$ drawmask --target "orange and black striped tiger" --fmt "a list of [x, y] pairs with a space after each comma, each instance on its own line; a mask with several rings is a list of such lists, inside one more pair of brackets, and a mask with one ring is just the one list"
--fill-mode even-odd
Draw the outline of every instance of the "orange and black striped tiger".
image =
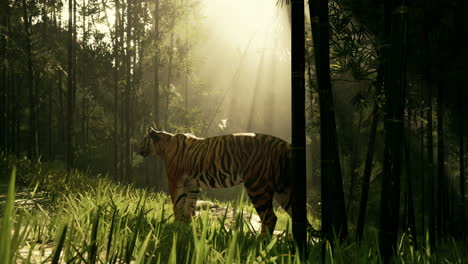
[[[272, 232], [276, 224], [277, 218], [274, 212], [272, 203], [274, 198], [292, 217], [292, 187], [288, 171], [290, 156], [290, 144], [285, 141], [274, 136], [250, 133], [243, 133], [206, 138], [199, 138], [189, 134], [178, 134], [174, 135], [163, 131], [157, 131], [151, 128], [146, 135], [142, 143], [140, 154], [145, 157], [152, 154], [161, 155], [165, 161], [168, 178], [170, 194], [176, 219], [190, 220], [193, 215], [200, 188], [224, 188], [243, 183], [247, 193], [262, 221], [261, 233]], [[309, 230], [316, 232], [310, 225]]]

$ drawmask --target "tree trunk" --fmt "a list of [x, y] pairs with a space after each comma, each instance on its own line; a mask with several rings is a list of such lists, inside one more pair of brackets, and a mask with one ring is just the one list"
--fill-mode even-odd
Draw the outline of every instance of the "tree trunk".
[[69, 10], [68, 33], [68, 79], [67, 102], [67, 127], [66, 131], [67, 135], [67, 156], [67, 168], [69, 172], [74, 166], [73, 162], [74, 160], [74, 148], [73, 144], [74, 120], [73, 115], [74, 117], [74, 86], [73, 82], [74, 80], [73, 76], [74, 70], [74, 54], [73, 21], [73, 4], [74, 0], [69, 0]]
[[131, 127], [131, 91], [132, 83], [131, 85], [132, 78], [131, 74], [132, 52], [131, 46], [132, 30], [132, 19], [131, 15], [132, 9], [132, 0], [127, 0], [127, 24], [126, 53], [126, 93], [125, 98], [126, 102], [125, 117], [125, 180], [129, 181], [131, 177], [131, 151], [130, 147]]
[[301, 253], [305, 256], [306, 252], [307, 227], [306, 223], [307, 219], [306, 210], [306, 174], [305, 151], [305, 92], [304, 88], [305, 82], [304, 74], [305, 68], [305, 42], [304, 11], [304, 0], [291, 0], [291, 68], [292, 74], [291, 83], [292, 127], [292, 154], [291, 167], [293, 187], [293, 194], [294, 192], [292, 207], [293, 214], [292, 221], [292, 228], [294, 239]]
[[172, 66], [173, 60], [173, 45], [174, 29], [171, 29], [170, 44], [169, 56], [168, 73], [166, 88], [165, 94], [166, 100], [166, 102], [164, 114], [164, 128], [167, 129], [168, 127], [169, 110], [171, 95], [170, 96], [171, 89], [170, 85], [172, 80], [172, 70], [173, 64]]
[[430, 194], [429, 209], [429, 237], [431, 249], [435, 249], [436, 243], [436, 207], [437, 199], [435, 199], [436, 195], [436, 189], [434, 173], [434, 154], [433, 131], [433, 106], [432, 85], [433, 81], [431, 67], [432, 62], [430, 58], [432, 58], [431, 50], [430, 31], [432, 21], [434, 18], [432, 8], [432, 0], [425, 0], [424, 3], [424, 47], [425, 67], [423, 73], [425, 77], [425, 86], [427, 93], [427, 100], [426, 117], [428, 122], [427, 125], [427, 165], [428, 193]]
[[8, 104], [8, 82], [7, 61], [6, 46], [7, 48], [6, 30], [8, 18], [8, 13], [9, 5], [8, 1], [2, 1], [0, 8], [0, 59], [1, 80], [0, 85], [0, 92], [2, 105], [2, 109], [0, 109], [0, 123], [3, 127], [0, 132], [0, 146], [4, 149], [8, 149]]
[[331, 87], [329, 45], [328, 0], [317, 0], [309, 2], [309, 7], [313, 39], [315, 58], [319, 96], [320, 118], [321, 162], [322, 229], [325, 236], [331, 241], [334, 237], [334, 233], [341, 239], [346, 238], [348, 233], [347, 222], [342, 179], [337, 140], [335, 116], [333, 102], [333, 95]]
[[[405, 140], [405, 144], [404, 149], [405, 153], [406, 183], [406, 192], [407, 214], [407, 226], [410, 231], [411, 236], [411, 240], [415, 249], [419, 248], [418, 247], [417, 238], [416, 226], [415, 222], [414, 201], [412, 181], [410, 166], [410, 162], [409, 146], [410, 148], [409, 141], [409, 135], [407, 135]], [[408, 122], [409, 124], [409, 119]]]
[[154, 87], [154, 100], [153, 119], [157, 126], [160, 126], [160, 100], [159, 77], [159, 23], [159, 6], [160, 0], [155, 0], [154, 24], [154, 26], [155, 50], [156, 48], [154, 59], [153, 57], [154, 81], [153, 85]]
[[443, 107], [443, 91], [442, 80], [439, 80], [438, 86], [437, 105], [437, 151], [438, 187], [437, 197], [438, 197], [437, 209], [438, 214], [437, 219], [437, 232], [439, 240], [445, 234], [447, 230], [447, 226], [446, 217], [448, 217], [448, 190], [447, 179], [445, 173], [445, 151], [443, 122], [444, 122], [443, 116], [444, 112]]
[[[385, 110], [385, 130], [386, 128], [381, 201], [381, 206], [379, 238], [380, 251], [385, 263], [390, 262], [392, 255], [397, 251], [397, 242], [399, 226], [400, 184], [403, 129], [403, 106], [406, 83], [406, 13], [404, 6], [404, 0], [392, 1], [385, 1], [386, 25], [386, 36], [390, 38], [390, 45], [389, 52], [384, 52], [384, 58], [386, 62], [384, 78], [384, 86], [386, 101]], [[390, 25], [390, 31], [388, 31], [388, 22]]]
[[[62, 145], [65, 141], [65, 136], [64, 114], [65, 112], [63, 98], [62, 75], [62, 70], [58, 70], [58, 81], [57, 85], [58, 95], [59, 108], [58, 115], [57, 120], [58, 118], [58, 142], [57, 146], [62, 146]], [[63, 149], [62, 147], [59, 152], [62, 153]]]
[[[14, 119], [15, 121], [14, 126], [14, 130], [15, 148], [14, 148], [16, 153], [17, 152], [22, 151], [21, 146], [22, 139], [21, 138], [20, 129], [22, 120], [22, 116], [21, 112], [16, 110], [17, 109], [22, 106], [19, 100], [15, 100], [14, 105], [13, 103], [14, 109], [13, 114], [14, 112]], [[12, 73], [10, 78], [12, 83], [11, 85], [15, 92], [13, 95], [14, 95], [16, 99], [21, 93], [22, 95], [21, 89], [22, 91], [22, 79], [18, 77], [17, 73]]]
[[[423, 122], [424, 114], [424, 104], [422, 105], [421, 114], [421, 120], [420, 125], [421, 129], [420, 140], [420, 162], [421, 170], [420, 168], [421, 174], [421, 227], [421, 232], [425, 238], [426, 232], [425, 220], [426, 212], [426, 208], [425, 204], [426, 196], [426, 185], [424, 162], [424, 120]], [[422, 93], [421, 96], [422, 98]]]
[[118, 114], [119, 108], [118, 109], [119, 98], [118, 100], [119, 94], [119, 62], [120, 64], [119, 58], [120, 54], [119, 53], [119, 31], [120, 27], [119, 23], [120, 15], [120, 5], [119, 0], [115, 0], [115, 23], [114, 44], [114, 48], [113, 46], [114, 52], [114, 129], [113, 133], [114, 153], [114, 178], [119, 180], [119, 174], [118, 165], [119, 161], [118, 156], [119, 158], [118, 135]]
[[[160, 0], [155, 0], [154, 23], [154, 31], [155, 51], [155, 55], [153, 59], [154, 79], [153, 87], [154, 89], [154, 99], [153, 120], [156, 126], [161, 126], [160, 113], [160, 91], [159, 70], [159, 59], [160, 53], [159, 55], [160, 46], [159, 48], [160, 43], [159, 38], [160, 38], [159, 27], [159, 16], [160, 16], [159, 12]], [[159, 185], [160, 183], [159, 179], [160, 179], [159, 175], [161, 175], [161, 162], [157, 157], [153, 162], [153, 175], [156, 180], [156, 184]], [[158, 127], [153, 128], [157, 129]]]
[[54, 158], [53, 150], [52, 146], [53, 138], [53, 122], [52, 115], [53, 111], [52, 102], [53, 91], [51, 83], [50, 83], [46, 86], [48, 86], [48, 158], [51, 160], [55, 159]]
[[26, 47], [25, 46], [27, 65], [27, 81], [29, 101], [29, 140], [29, 156], [32, 160], [38, 157], [37, 119], [36, 100], [34, 82], [34, 78], [32, 56], [32, 48], [30, 28], [30, 18], [28, 14], [28, 8], [26, 0], [22, 0], [23, 10], [23, 20], [26, 39], [25, 41]]
[[377, 74], [377, 77], [375, 82], [376, 98], [374, 99], [374, 103], [372, 113], [372, 118], [371, 125], [369, 133], [370, 134], [369, 138], [367, 151], [364, 170], [362, 181], [362, 187], [358, 219], [357, 230], [356, 234], [358, 242], [362, 239], [364, 228], [366, 215], [368, 196], [370, 184], [370, 180], [372, 171], [372, 166], [375, 148], [374, 149], [375, 144], [377, 128], [377, 124], [379, 116], [379, 104], [377, 101], [377, 96], [380, 92], [383, 81], [383, 75], [384, 67], [383, 63], [380, 63]]
[[464, 124], [465, 120], [463, 112], [464, 109], [463, 104], [463, 91], [462, 84], [459, 84], [458, 89], [459, 94], [458, 97], [458, 118], [459, 118], [458, 122], [459, 128], [459, 174], [460, 196], [460, 209], [461, 219], [460, 223], [461, 237], [465, 237], [466, 226], [465, 221], [466, 217], [465, 200], [465, 174], [464, 151]]
[[347, 210], [348, 219], [352, 222], [354, 218], [353, 216], [352, 209], [353, 204], [354, 200], [354, 193], [355, 185], [357, 174], [357, 166], [359, 154], [360, 134], [361, 127], [362, 121], [363, 109], [359, 109], [359, 117], [357, 131], [354, 138], [353, 147], [350, 165], [350, 180], [348, 201]]

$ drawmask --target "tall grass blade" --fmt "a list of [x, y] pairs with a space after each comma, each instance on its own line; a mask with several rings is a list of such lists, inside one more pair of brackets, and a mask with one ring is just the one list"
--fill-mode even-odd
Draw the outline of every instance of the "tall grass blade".
[[100, 211], [98, 210], [96, 213], [96, 217], [92, 227], [91, 240], [88, 263], [94, 263], [96, 262], [98, 246], [97, 243], [97, 237], [99, 226], [100, 215]]
[[109, 262], [109, 258], [112, 247], [112, 242], [114, 233], [115, 225], [116, 212], [117, 210], [115, 207], [114, 209], [112, 218], [111, 223], [108, 240], [107, 245], [106, 258], [106, 262]]
[[177, 262], [177, 248], [176, 250], [177, 244], [177, 233], [174, 233], [173, 237], [173, 241], [171, 251], [168, 262], [170, 264], [176, 264]]
[[140, 249], [136, 257], [135, 264], [136, 264], [145, 263], [143, 262], [142, 262], [144, 258], [144, 254], [145, 254], [148, 243], [150, 238], [152, 234], [152, 230], [151, 230], [146, 237], [143, 243], [141, 244]]
[[59, 262], [60, 257], [65, 240], [68, 226], [69, 225], [65, 224], [60, 234], [60, 238], [56, 248], [53, 254], [52, 262], [50, 263], [54, 264], [58, 264]]
[[11, 245], [11, 241], [10, 236], [11, 228], [13, 223], [12, 218], [14, 206], [15, 194], [15, 184], [16, 170], [17, 169], [13, 168], [10, 179], [7, 196], [1, 222], [2, 223], [0, 233], [0, 263], [5, 264], [10, 263], [11, 259], [10, 251]]

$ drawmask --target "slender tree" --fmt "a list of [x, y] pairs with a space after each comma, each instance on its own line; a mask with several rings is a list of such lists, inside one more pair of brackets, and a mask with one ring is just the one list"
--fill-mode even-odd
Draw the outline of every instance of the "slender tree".
[[74, 13], [73, 9], [74, 0], [68, 0], [68, 12], [69, 16], [68, 25], [68, 65], [67, 69], [68, 75], [67, 105], [67, 127], [66, 131], [67, 135], [67, 156], [67, 169], [70, 170], [74, 167], [74, 147], [73, 143], [74, 127], [74, 83], [73, 85], [74, 80], [73, 76], [75, 71], [74, 68], [75, 61], [74, 58], [74, 34], [73, 19]]
[[380, 208], [381, 208], [380, 219], [379, 239], [380, 251], [385, 263], [390, 262], [392, 256], [396, 251], [399, 226], [401, 161], [402, 151], [403, 127], [403, 117], [404, 99], [406, 84], [406, 13], [405, 0], [397, 0], [393, 1], [387, 0], [384, 7], [386, 21], [385, 26], [385, 31], [390, 40], [390, 47], [388, 51], [384, 53], [384, 59], [386, 63], [384, 77], [384, 87], [386, 100], [385, 109], [385, 141], [383, 173], [381, 199]]
[[0, 84], [0, 92], [2, 105], [0, 111], [0, 123], [3, 127], [0, 132], [0, 145], [7, 149], [8, 147], [8, 107], [9, 103], [8, 98], [8, 90], [9, 86], [8, 82], [7, 61], [7, 45], [6, 30], [8, 21], [9, 11], [9, 1], [2, 1], [0, 8], [1, 9], [0, 14], [0, 72], [1, 79]]
[[[405, 167], [406, 171], [405, 175], [406, 179], [406, 189], [405, 198], [406, 202], [405, 205], [406, 209], [406, 214], [405, 219], [407, 228], [408, 228], [411, 235], [411, 240], [414, 247], [416, 249], [418, 248], [417, 237], [415, 218], [414, 200], [413, 189], [413, 181], [410, 166], [411, 163], [409, 151], [409, 136], [407, 135], [404, 141], [404, 147]], [[410, 127], [409, 120], [408, 121], [408, 128]], [[409, 130], [407, 133], [409, 134]]]
[[461, 228], [460, 227], [462, 237], [465, 237], [466, 228], [465, 223], [466, 216], [465, 201], [465, 178], [464, 147], [464, 125], [465, 120], [463, 114], [463, 89], [461, 84], [459, 84], [458, 89], [458, 122], [459, 128], [458, 126], [459, 146], [459, 176], [460, 194], [460, 198]]
[[[372, 168], [373, 158], [374, 160], [375, 143], [377, 131], [377, 124], [379, 116], [380, 108], [379, 103], [377, 97], [374, 100], [371, 116], [371, 124], [369, 134], [369, 138], [366, 157], [365, 161], [364, 170], [361, 186], [361, 195], [357, 228], [356, 235], [357, 240], [360, 241], [362, 238], [364, 229], [367, 207], [368, 198]], [[382, 62], [381, 62], [378, 69], [376, 81], [374, 83], [376, 90], [376, 95], [380, 94], [381, 87], [383, 82], [383, 75], [384, 67]]]
[[47, 129], [48, 131], [48, 158], [52, 160], [53, 160], [54, 156], [54, 151], [52, 147], [53, 141], [53, 114], [52, 116], [53, 110], [53, 99], [52, 101], [53, 93], [53, 87], [52, 83], [47, 84], [48, 92], [48, 121], [49, 125]]
[[[425, 168], [423, 167], [424, 161], [424, 153], [425, 155], [424, 146], [424, 128], [425, 124], [424, 119], [424, 107], [425, 107], [424, 103], [421, 104], [421, 108], [420, 115], [421, 113], [420, 130], [420, 159], [421, 173], [420, 175], [421, 185], [420, 191], [421, 189], [421, 233], [425, 235], [426, 233], [425, 219], [426, 215], [426, 189]], [[422, 93], [421, 96], [422, 98]]]
[[[159, 30], [160, 10], [159, 12], [160, 6], [160, 0], [155, 0], [154, 21], [154, 49], [155, 49], [153, 61], [153, 71], [154, 69], [153, 78], [153, 87], [154, 91], [153, 106], [153, 120], [157, 126], [161, 126], [160, 111], [160, 86], [159, 75], [160, 53], [160, 34]], [[158, 159], [154, 159], [153, 164], [153, 174], [155, 179], [156, 179], [160, 179], [159, 175], [161, 175], [161, 161]], [[158, 180], [156, 184], [161, 184]]]
[[154, 44], [155, 51], [153, 59], [154, 80], [153, 84], [154, 94], [153, 107], [154, 105], [153, 112], [153, 118], [155, 123], [160, 126], [160, 100], [159, 77], [159, 45], [160, 41], [159, 40], [160, 36], [159, 31], [159, 10], [160, 2], [159, 0], [155, 0], [154, 23], [154, 36], [155, 46]]
[[25, 42], [26, 48], [25, 46], [27, 65], [27, 81], [29, 101], [29, 154], [32, 159], [38, 157], [38, 142], [37, 119], [36, 98], [34, 77], [32, 55], [32, 47], [30, 27], [31, 19], [29, 15], [29, 9], [26, 0], [22, 0], [23, 12], [23, 17], [24, 29], [26, 37]]
[[347, 213], [349, 221], [353, 221], [353, 213], [354, 191], [356, 187], [357, 170], [360, 150], [359, 145], [361, 144], [360, 139], [360, 133], [362, 124], [364, 104], [361, 101], [362, 98], [360, 93], [352, 99], [355, 108], [359, 110], [358, 125], [354, 133], [354, 142], [352, 143], [352, 147], [350, 167], [350, 182], [348, 196]]
[[6, 10], [8, 3], [7, 1], [2, 1], [1, 5], [0, 16], [0, 69], [1, 73], [0, 74], [1, 78], [0, 87], [0, 101], [2, 102], [0, 110], [0, 123], [3, 127], [0, 132], [0, 146], [4, 148], [7, 146], [7, 108], [7, 83], [6, 60], [6, 39], [3, 30], [6, 26]]
[[439, 240], [447, 230], [448, 225], [447, 220], [449, 207], [448, 194], [448, 189], [447, 178], [445, 172], [445, 153], [444, 130], [444, 121], [443, 114], [444, 116], [443, 99], [443, 89], [444, 87], [442, 83], [443, 82], [442, 78], [438, 81], [437, 90], [437, 96], [436, 101], [437, 109], [437, 184], [438, 186], [437, 197], [437, 232]]
[[[125, 32], [125, 28], [124, 26], [126, 5], [123, 0], [120, 6], [122, 11], [121, 12], [118, 26], [119, 26], [118, 34], [119, 32], [119, 44], [118, 46], [122, 56], [121, 61], [122, 61], [121, 65], [126, 75], [126, 58], [124, 46], [125, 42], [124, 36]], [[126, 107], [125, 98], [126, 96], [125, 89], [122, 89], [120, 96], [121, 99], [119, 112], [120, 114], [120, 134], [121, 140], [125, 142], [125, 123], [126, 123], [125, 119]], [[125, 143], [123, 150], [118, 152], [120, 165], [119, 170], [120, 179], [123, 181], [125, 180], [125, 175], [126, 165], [125, 161], [126, 151]]]
[[132, 106], [131, 108], [132, 85], [132, 21], [132, 10], [133, 12], [132, 0], [127, 0], [126, 7], [126, 12], [127, 17], [126, 26], [126, 81], [125, 104], [125, 152], [124, 156], [125, 160], [125, 180], [130, 180], [131, 176], [131, 147], [130, 143], [131, 135], [131, 114]]
[[348, 233], [342, 178], [337, 141], [336, 125], [333, 101], [333, 95], [331, 87], [330, 66], [329, 41], [328, 0], [315, 0], [309, 2], [309, 7], [313, 39], [318, 91], [319, 93], [321, 157], [321, 185], [322, 227], [322, 231], [331, 241], [334, 231], [339, 238], [343, 239], [347, 237]]
[[436, 236], [436, 205], [437, 201], [435, 197], [436, 190], [434, 172], [434, 158], [433, 123], [433, 104], [432, 85], [433, 81], [431, 69], [432, 65], [431, 59], [432, 55], [431, 48], [431, 34], [430, 29], [433, 18], [432, 4], [432, 0], [425, 0], [424, 3], [424, 47], [425, 66], [423, 70], [423, 73], [425, 81], [425, 89], [427, 93], [427, 106], [426, 110], [427, 128], [426, 130], [427, 134], [426, 145], [427, 143], [427, 159], [426, 163], [427, 165], [428, 193], [433, 194], [430, 196], [429, 215], [429, 237], [431, 248], [435, 248]]
[[293, 200], [293, 233], [295, 241], [302, 253], [305, 254], [306, 246], [306, 174], [305, 151], [305, 92], [304, 88], [305, 52], [305, 38], [304, 15], [304, 0], [291, 0], [291, 66], [292, 76], [291, 80], [292, 96], [292, 159], [293, 191], [294, 195]]
[[114, 118], [113, 122], [114, 126], [113, 136], [114, 150], [114, 175], [115, 179], [119, 179], [119, 172], [118, 168], [119, 160], [118, 161], [119, 155], [119, 151], [118, 138], [119, 134], [118, 125], [118, 119], [119, 105], [118, 107], [119, 99], [119, 68], [120, 64], [119, 55], [120, 57], [119, 50], [119, 39], [120, 35], [119, 31], [120, 27], [119, 23], [120, 23], [120, 0], [115, 0], [115, 12], [114, 33], [113, 38], [114, 72], [114, 114], [113, 118]]
[[[61, 146], [65, 141], [65, 115], [64, 117], [65, 110], [63, 96], [63, 73], [62, 69], [59, 69], [57, 73], [58, 77], [57, 78], [57, 85], [58, 105], [57, 118], [58, 122], [57, 129], [57, 146]], [[63, 148], [59, 150], [63, 151]]]
[[168, 73], [166, 87], [164, 94], [165, 94], [165, 101], [164, 120], [164, 127], [166, 128], [168, 127], [169, 109], [171, 97], [171, 87], [170, 87], [172, 79], [173, 61], [174, 36], [174, 30], [173, 28], [175, 23], [174, 19], [171, 24], [171, 28], [172, 28], [170, 35], [170, 44], [168, 54], [169, 58], [168, 67]]

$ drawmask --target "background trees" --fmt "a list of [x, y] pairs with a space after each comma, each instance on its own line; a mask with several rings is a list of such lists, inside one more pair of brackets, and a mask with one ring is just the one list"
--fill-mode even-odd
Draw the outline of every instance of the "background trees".
[[[143, 160], [135, 154], [135, 146], [152, 121], [172, 132], [190, 132], [203, 136], [251, 130], [267, 133], [277, 126], [279, 131], [290, 131], [289, 120], [272, 121], [279, 109], [290, 109], [289, 102], [275, 100], [275, 91], [288, 87], [290, 76], [279, 80], [276, 75], [289, 71], [289, 49], [279, 50], [281, 41], [263, 40], [261, 49], [246, 38], [246, 48], [227, 52], [232, 42], [240, 37], [226, 26], [216, 32], [216, 38], [226, 39], [220, 47], [219, 64], [207, 69], [204, 75], [196, 68], [205, 57], [213, 56], [214, 48], [201, 54], [198, 42], [209, 33], [200, 12], [200, 2], [195, 0], [115, 1], [83, 0], [57, 1], [0, 1], [0, 146], [2, 150], [56, 162], [59, 166], [108, 173], [117, 180], [165, 189], [164, 170], [149, 159]], [[448, 235], [463, 234], [466, 217], [465, 184], [466, 111], [463, 73], [467, 70], [467, 57], [457, 36], [468, 26], [462, 10], [467, 6], [464, 1], [369, 1], [340, 0], [320, 3], [330, 11], [319, 14], [314, 13], [324, 9], [313, 7], [320, 1], [310, 1], [311, 15], [306, 21], [306, 99], [307, 205], [316, 216], [322, 207], [323, 218], [340, 220], [341, 230], [348, 224], [352, 233], [356, 224], [358, 238], [366, 239], [374, 226], [381, 229], [385, 249], [392, 248], [403, 231], [421, 239], [427, 231], [433, 248]], [[259, 72], [269, 77], [248, 76], [253, 64], [269, 68]], [[289, 43], [289, 21], [278, 20], [276, 31], [284, 30]], [[221, 89], [223, 70], [232, 68], [234, 73], [227, 80], [226, 90]], [[330, 215], [325, 208], [337, 197], [337, 203]], [[323, 229], [329, 232], [332, 220], [323, 220]], [[231, 115], [218, 116], [222, 107], [230, 110]], [[276, 134], [290, 141], [290, 134]], [[322, 34], [315, 19], [319, 15]], [[345, 216], [341, 200], [348, 206]], [[320, 193], [321, 183], [328, 187]], [[254, 94], [243, 94], [248, 90], [255, 90]], [[330, 33], [325, 27], [328, 19]]]

